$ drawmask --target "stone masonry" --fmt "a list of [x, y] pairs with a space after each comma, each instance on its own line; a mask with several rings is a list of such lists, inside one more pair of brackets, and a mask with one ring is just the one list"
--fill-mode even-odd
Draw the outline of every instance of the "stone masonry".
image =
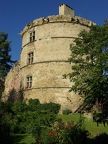
[[[33, 21], [26, 25], [24, 29], [20, 33], [22, 37], [22, 48], [20, 57], [20, 61], [11, 69], [7, 76], [5, 84], [5, 89], [4, 94], [5, 98], [7, 98], [12, 88], [16, 88], [16, 91], [21, 91], [23, 94], [24, 100], [26, 101], [31, 98], [37, 98], [39, 99], [41, 103], [50, 102], [60, 103], [61, 105], [61, 111], [64, 109], [69, 109], [73, 112], [79, 107], [82, 102], [82, 98], [78, 95], [77, 95], [72, 92], [70, 94], [69, 90], [72, 85], [72, 83], [70, 83], [69, 79], [63, 79], [63, 74], [67, 74], [67, 73], [71, 72], [71, 66], [67, 61], [70, 55], [70, 44], [72, 44], [75, 38], [77, 38], [80, 31], [84, 29], [88, 31], [89, 31], [90, 26], [95, 23], [80, 17], [76, 16], [74, 16], [74, 10], [72, 9], [68, 6], [64, 4], [63, 4], [59, 6], [59, 15], [49, 16], [45, 18], [40, 18]], [[16, 70], [18, 72], [18, 74], [14, 74]], [[20, 69], [19, 71], [19, 67], [20, 65]]]

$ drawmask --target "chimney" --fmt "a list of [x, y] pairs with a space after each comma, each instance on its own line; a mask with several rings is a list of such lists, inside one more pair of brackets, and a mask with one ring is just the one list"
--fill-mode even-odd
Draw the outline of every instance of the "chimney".
[[74, 10], [65, 4], [61, 4], [59, 7], [59, 15], [70, 15], [73, 19], [74, 17]]

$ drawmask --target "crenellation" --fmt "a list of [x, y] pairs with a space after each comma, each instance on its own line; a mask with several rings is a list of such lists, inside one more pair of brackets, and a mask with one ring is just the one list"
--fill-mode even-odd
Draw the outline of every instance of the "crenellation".
[[44, 24], [47, 24], [49, 22], [49, 18], [47, 17], [45, 18], [44, 19]]
[[36, 26], [44, 24], [44, 17], [37, 19], [33, 21], [35, 27]]
[[37, 19], [32, 22], [28, 24], [27, 24], [23, 30], [23, 32], [22, 30], [20, 34], [22, 37], [24, 33], [28, 31], [29, 28], [30, 30], [30, 28], [46, 24], [51, 23], [63, 22], [70, 23], [77, 23], [90, 27], [92, 24], [95, 25], [97, 24], [91, 21], [86, 19], [79, 16], [77, 16], [73, 17], [75, 18], [71, 17], [71, 15], [52, 15], [54, 16], [49, 16], [45, 18], [44, 17]]
[[71, 18], [72, 20], [71, 16], [67, 15], [69, 16], [63, 15], [58, 15], [54, 16], [48, 16], [49, 20], [49, 24], [51, 22], [55, 23], [58, 22], [71, 22]]
[[91, 21], [86, 19], [79, 16], [75, 16], [75, 21], [79, 21], [79, 23], [87, 26], [96, 25], [96, 23], [92, 22]]
[[28, 28], [29, 29], [33, 27], [33, 22], [31, 22], [26, 25]]

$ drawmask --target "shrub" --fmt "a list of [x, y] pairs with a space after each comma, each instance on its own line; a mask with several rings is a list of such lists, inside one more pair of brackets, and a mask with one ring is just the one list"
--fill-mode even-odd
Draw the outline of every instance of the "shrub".
[[10, 128], [10, 124], [11, 114], [8, 114], [8, 111], [12, 111], [10, 109], [10, 103], [8, 103], [0, 102], [0, 143], [6, 143], [7, 144], [9, 142], [10, 138], [10, 130], [11, 132]]
[[53, 131], [49, 129], [44, 129], [41, 134], [40, 138], [40, 142], [43, 144], [56, 144], [57, 142], [57, 140], [55, 138], [55, 131]]
[[15, 102], [14, 102], [12, 107], [11, 108], [15, 115], [18, 113], [22, 113], [28, 110], [28, 106], [25, 102], [19, 101]]
[[45, 110], [51, 113], [58, 114], [58, 113], [60, 109], [60, 104], [49, 102], [51, 103], [47, 103], [41, 104], [41, 105], [40, 109], [43, 110]]
[[44, 112], [40, 113], [42, 112], [38, 113], [36, 120], [35, 118], [34, 121], [32, 119], [31, 125], [29, 127], [29, 133], [30, 131], [38, 144], [38, 140], [39, 142], [44, 132], [50, 127], [51, 127], [51, 125], [55, 122], [56, 118], [56, 115], [51, 113], [42, 113]]
[[80, 122], [76, 123], [72, 122], [73, 121], [67, 123], [63, 123], [61, 119], [59, 119], [56, 123], [55, 122], [51, 128], [50, 127], [45, 131], [42, 132], [40, 138], [41, 139], [39, 139], [42, 144], [47, 144], [45, 143], [50, 144], [82, 144], [87, 143], [88, 138], [87, 140], [87, 138], [89, 135], [88, 131], [86, 130], [82, 127], [82, 123]]
[[37, 99], [29, 99], [28, 104], [30, 112], [31, 111], [37, 111], [35, 110], [39, 109], [40, 105], [40, 101]]
[[68, 109], [64, 109], [62, 113], [65, 115], [68, 115], [69, 114], [69, 110]]

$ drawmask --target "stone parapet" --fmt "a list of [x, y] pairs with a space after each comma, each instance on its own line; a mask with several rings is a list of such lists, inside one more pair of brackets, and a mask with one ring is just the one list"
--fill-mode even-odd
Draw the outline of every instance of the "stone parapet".
[[97, 24], [91, 21], [86, 19], [79, 16], [75, 16], [75, 21], [76, 21], [83, 25], [88, 26], [95, 25]]
[[25, 26], [26, 27], [22, 30], [24, 31], [21, 31], [20, 35], [23, 36], [25, 32], [26, 32], [33, 27], [43, 25], [47, 23], [56, 23], [60, 22], [71, 23], [76, 23], [90, 27], [91, 25], [95, 25], [97, 24], [93, 22], [84, 18], [77, 16], [76, 15], [73, 19], [70, 15], [52, 15], [54, 16], [49, 16], [45, 18], [44, 17], [37, 19], [32, 22], [31, 22]]

